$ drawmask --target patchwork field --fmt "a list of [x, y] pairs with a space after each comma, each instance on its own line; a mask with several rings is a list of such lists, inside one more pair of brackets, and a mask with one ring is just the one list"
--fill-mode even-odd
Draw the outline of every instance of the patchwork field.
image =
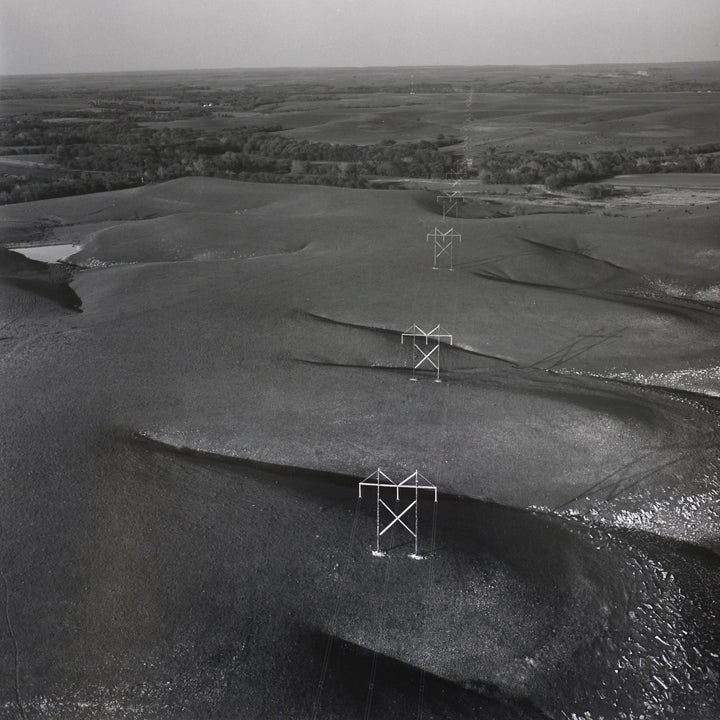
[[[252, 125], [282, 125], [284, 136], [327, 142], [365, 144], [390, 139], [400, 142], [434, 138], [440, 133], [465, 139], [474, 152], [494, 145], [502, 149], [549, 151], [594, 151], [619, 147], [642, 148], [670, 143], [686, 145], [716, 142], [720, 97], [717, 62], [630, 66], [481, 67], [477, 68], [438, 67], [198, 71], [0, 78], [0, 117], [11, 117], [81, 113], [87, 120], [101, 117], [102, 101], [151, 103], [160, 115], [145, 126], [215, 130]], [[201, 117], [162, 117], [168, 108], [187, 110], [210, 104]], [[240, 112], [228, 101], [239, 93], [252, 95], [252, 106]], [[473, 91], [472, 113], [468, 123], [466, 100]]]

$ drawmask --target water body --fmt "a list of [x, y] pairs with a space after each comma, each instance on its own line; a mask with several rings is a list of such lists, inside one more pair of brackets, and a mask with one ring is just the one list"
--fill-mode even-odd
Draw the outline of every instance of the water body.
[[11, 248], [16, 252], [20, 253], [30, 259], [44, 262], [53, 263], [59, 262], [67, 258], [80, 250], [80, 246], [73, 244], [59, 244], [55, 245], [48, 245], [17, 248]]

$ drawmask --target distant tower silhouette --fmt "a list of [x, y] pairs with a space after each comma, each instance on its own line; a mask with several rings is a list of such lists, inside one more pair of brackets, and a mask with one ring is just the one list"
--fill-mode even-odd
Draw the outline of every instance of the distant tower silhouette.
[[453, 240], [463, 241], [460, 233], [456, 233], [452, 227], [444, 232], [435, 227], [433, 233], [427, 233], [426, 240], [434, 239], [434, 256], [433, 269], [436, 270], [440, 269], [438, 261], [441, 256], [446, 255], [449, 261], [448, 270], [454, 270], [453, 265]]

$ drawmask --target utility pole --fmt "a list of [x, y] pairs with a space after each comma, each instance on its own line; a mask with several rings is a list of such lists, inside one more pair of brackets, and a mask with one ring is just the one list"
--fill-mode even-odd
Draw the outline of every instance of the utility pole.
[[458, 190], [446, 191], [436, 197], [437, 202], [441, 204], [443, 209], [443, 221], [454, 211], [454, 217], [458, 218], [458, 209], [460, 204], [464, 203], [465, 197], [462, 191]]
[[445, 341], [452, 345], [452, 335], [448, 333], [438, 325], [428, 332], [425, 331], [416, 324], [401, 334], [401, 345], [405, 339], [412, 339], [412, 362], [413, 366], [411, 380], [417, 382], [416, 371], [420, 369], [434, 369], [436, 374], [435, 382], [440, 383], [440, 343]]
[[451, 228], [444, 232], [435, 227], [433, 232], [426, 235], [426, 242], [432, 239], [434, 242], [434, 255], [433, 270], [441, 269], [438, 265], [438, 260], [442, 255], [447, 255], [449, 259], [449, 264], [448, 269], [453, 272], [453, 245], [454, 239], [462, 243], [462, 236]]
[[[388, 554], [380, 549], [380, 538], [397, 523], [409, 533], [414, 539], [414, 551], [408, 556], [414, 559], [423, 559], [419, 552], [418, 538], [419, 534], [419, 500], [421, 491], [433, 492], [434, 502], [438, 501], [437, 487], [424, 476], [416, 470], [398, 483], [391, 479], [389, 475], [379, 468], [359, 483], [358, 488], [360, 498], [362, 498], [362, 487], [376, 488], [376, 541], [375, 548], [371, 553], [376, 557], [382, 557]], [[382, 488], [389, 488], [394, 491], [395, 499], [398, 504], [403, 497], [405, 503], [403, 508], [398, 507], [398, 511], [393, 510], [381, 497]], [[403, 520], [411, 510], [414, 510], [414, 523], [407, 518], [409, 524]], [[381, 509], [384, 515], [389, 512], [391, 519], [387, 522], [381, 522]]]

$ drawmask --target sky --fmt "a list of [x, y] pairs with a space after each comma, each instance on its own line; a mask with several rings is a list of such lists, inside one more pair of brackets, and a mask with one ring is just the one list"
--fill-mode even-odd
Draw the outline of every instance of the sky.
[[720, 0], [0, 0], [0, 74], [18, 74], [255, 67], [341, 67], [451, 65], [556, 65], [590, 63], [647, 63], [720, 59]]

